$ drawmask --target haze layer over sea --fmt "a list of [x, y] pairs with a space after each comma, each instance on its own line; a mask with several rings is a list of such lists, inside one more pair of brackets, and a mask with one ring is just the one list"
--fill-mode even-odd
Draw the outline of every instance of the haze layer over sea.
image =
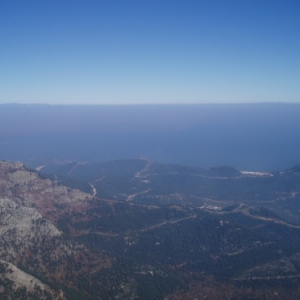
[[258, 104], [223, 104], [175, 105], [130, 105], [124, 106], [38, 105], [4, 104], [0, 105], [0, 160], [18, 160], [31, 164], [53, 159], [64, 160], [96, 162], [118, 159], [135, 158], [145, 158], [159, 162], [183, 164], [191, 166], [210, 167], [229, 165], [240, 170], [267, 171], [273, 171], [286, 169], [300, 163], [300, 104], [266, 103]]

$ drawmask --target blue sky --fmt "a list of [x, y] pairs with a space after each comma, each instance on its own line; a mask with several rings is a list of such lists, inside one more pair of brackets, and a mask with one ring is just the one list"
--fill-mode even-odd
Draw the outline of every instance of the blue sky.
[[300, 1], [254, 0], [209, 0], [205, 1], [181, 0], [119, 0], [93, 1], [61, 0], [15, 1], [0, 2], [0, 103], [97, 104], [199, 103], [289, 102], [300, 102]]

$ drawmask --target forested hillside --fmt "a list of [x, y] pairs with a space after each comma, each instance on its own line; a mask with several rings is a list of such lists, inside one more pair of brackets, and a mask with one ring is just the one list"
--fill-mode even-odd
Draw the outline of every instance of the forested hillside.
[[[42, 299], [192, 299], [196, 298], [223, 299], [262, 299], [272, 299], [276, 293], [278, 299], [298, 299], [300, 294], [298, 287], [300, 282], [299, 176], [296, 167], [286, 171], [275, 173], [260, 173], [240, 171], [227, 167], [208, 169], [194, 168], [177, 165], [165, 165], [145, 160], [124, 160], [95, 164], [74, 163], [45, 165], [37, 171], [27, 168], [22, 163], [1, 162], [0, 167], [1, 242], [0, 255], [2, 266], [0, 275], [3, 299], [33, 299], [38, 296]], [[13, 274], [25, 274], [29, 279], [21, 281]]]

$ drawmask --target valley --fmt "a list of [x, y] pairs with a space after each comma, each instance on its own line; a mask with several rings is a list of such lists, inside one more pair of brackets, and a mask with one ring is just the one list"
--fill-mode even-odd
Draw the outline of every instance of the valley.
[[[269, 300], [275, 292], [280, 300], [287, 295], [292, 299], [299, 299], [300, 249], [300, 204], [299, 194], [300, 186], [299, 165], [285, 171], [269, 173], [242, 172], [230, 167], [219, 167], [210, 169], [186, 167], [181, 165], [161, 164], [144, 159], [110, 161], [96, 164], [71, 162], [65, 163], [43, 163], [43, 167], [36, 170], [14, 162], [0, 162], [1, 250], [0, 248], [2, 295], [17, 295], [21, 288], [25, 298], [30, 300], [34, 292], [41, 299], [192, 299], [197, 298], [222, 299], [261, 299], [262, 295]], [[9, 268], [32, 279], [20, 281], [18, 276], [12, 277]], [[33, 290], [31, 282], [36, 282], [37, 287]]]

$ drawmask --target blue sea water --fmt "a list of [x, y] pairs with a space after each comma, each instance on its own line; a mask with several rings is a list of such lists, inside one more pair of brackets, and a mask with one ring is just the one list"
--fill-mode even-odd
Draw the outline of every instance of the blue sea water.
[[269, 171], [284, 170], [300, 163], [300, 104], [263, 103], [260, 104], [190, 105], [116, 106], [58, 106], [36, 105], [0, 105], [0, 159], [7, 160], [18, 160], [26, 162], [37, 160], [41, 162], [51, 159], [95, 162], [126, 158], [147, 158], [158, 162], [183, 164], [191, 166], [210, 167], [229, 165], [240, 170]]

